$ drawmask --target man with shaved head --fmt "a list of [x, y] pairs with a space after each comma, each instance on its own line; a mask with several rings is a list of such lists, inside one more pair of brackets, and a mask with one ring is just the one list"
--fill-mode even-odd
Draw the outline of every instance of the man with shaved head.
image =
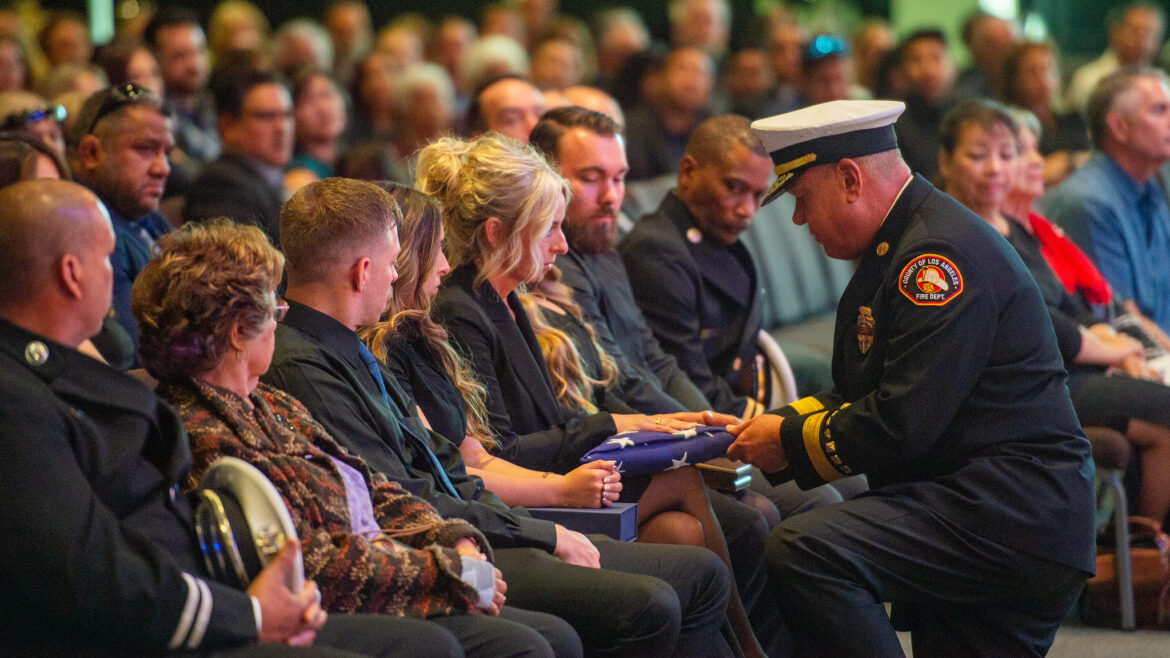
[[7, 256], [0, 260], [0, 481], [0, 526], [6, 530], [0, 538], [0, 603], [6, 611], [0, 622], [5, 648], [17, 654], [72, 655], [93, 650], [119, 654], [193, 649], [235, 655], [270, 654], [256, 642], [319, 643], [382, 655], [391, 649], [405, 655], [463, 655], [452, 636], [425, 621], [365, 615], [339, 616], [327, 626], [314, 582], [295, 594], [285, 587], [286, 577], [296, 564], [296, 542], [290, 542], [244, 593], [208, 579], [193, 528], [191, 506], [177, 486], [191, 462], [180, 419], [136, 379], [76, 351], [80, 344], [98, 331], [111, 302], [115, 237], [108, 213], [97, 197], [80, 185], [55, 179], [20, 182], [0, 190], [0, 239]]

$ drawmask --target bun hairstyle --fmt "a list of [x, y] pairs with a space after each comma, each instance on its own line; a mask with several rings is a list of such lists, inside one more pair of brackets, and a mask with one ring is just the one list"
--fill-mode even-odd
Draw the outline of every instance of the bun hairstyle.
[[[510, 274], [526, 281], [538, 281], [543, 274], [538, 248], [540, 240], [548, 230], [560, 203], [567, 203], [570, 193], [568, 184], [533, 147], [491, 131], [477, 139], [442, 138], [423, 148], [419, 153], [415, 187], [439, 200], [442, 206], [449, 262], [453, 268], [468, 263], [477, 264], [481, 280], [500, 274]], [[504, 239], [494, 247], [487, 239], [485, 225], [490, 217], [497, 217], [504, 225]]]

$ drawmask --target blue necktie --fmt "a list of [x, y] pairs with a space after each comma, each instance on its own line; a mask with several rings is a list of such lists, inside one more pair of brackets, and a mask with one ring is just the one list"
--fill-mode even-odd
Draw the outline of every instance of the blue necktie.
[[[434, 476], [446, 493], [456, 498], [461, 497], [450, 480], [441, 464], [425, 440], [419, 437], [404, 424], [400, 418], [395, 414], [395, 418], [404, 437], [414, 443], [416, 449], [420, 451], [429, 461]], [[390, 402], [388, 394], [377, 360], [364, 344], [359, 342], [359, 353], [367, 369], [377, 384], [383, 400], [387, 407], [393, 412], [394, 407]]]

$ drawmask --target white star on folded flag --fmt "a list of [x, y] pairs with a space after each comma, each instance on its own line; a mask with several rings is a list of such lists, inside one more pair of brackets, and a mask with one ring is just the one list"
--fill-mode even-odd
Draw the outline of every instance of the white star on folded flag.
[[675, 470], [684, 466], [689, 465], [687, 461], [687, 454], [685, 451], [681, 459], [672, 459], [672, 465], [666, 470]]
[[606, 441], [607, 444], [612, 444], [616, 445], [620, 448], [631, 447], [635, 445], [635, 441], [629, 438], [621, 437], [623, 438], [612, 438]]

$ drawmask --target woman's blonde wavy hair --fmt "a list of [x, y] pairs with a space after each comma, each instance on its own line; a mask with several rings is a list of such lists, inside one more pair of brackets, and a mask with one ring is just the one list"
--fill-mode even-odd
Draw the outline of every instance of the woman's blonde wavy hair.
[[[518, 295], [528, 315], [552, 379], [554, 391], [559, 402], [564, 406], [590, 414], [598, 412], [598, 408], [593, 402], [593, 392], [599, 388], [604, 389], [615, 382], [619, 376], [616, 363], [597, 341], [595, 331], [584, 319], [579, 305], [573, 300], [571, 288], [561, 282], [561, 271], [555, 267], [527, 292]], [[544, 311], [537, 300], [542, 299], [560, 308], [577, 319], [586, 327], [589, 337], [600, 357], [602, 370], [600, 379], [593, 378], [586, 372], [576, 345], [569, 335], [549, 324], [547, 314], [556, 311]]]
[[[361, 337], [373, 354], [380, 360], [386, 360], [388, 341], [408, 328], [417, 331], [461, 394], [467, 412], [467, 433], [489, 449], [497, 445], [491, 430], [486, 408], [486, 391], [476, 379], [466, 359], [452, 347], [445, 329], [430, 318], [431, 299], [424, 294], [422, 286], [436, 266], [438, 251], [441, 247], [441, 211], [437, 201], [424, 193], [392, 182], [374, 183], [386, 190], [401, 209], [402, 218], [397, 227], [401, 248], [395, 264], [399, 277], [393, 284], [393, 291], [380, 322], [361, 330]], [[463, 437], [447, 437], [458, 442]]]
[[[559, 203], [567, 203], [570, 195], [569, 185], [533, 147], [492, 131], [472, 141], [446, 136], [420, 150], [414, 187], [440, 200], [446, 233], [447, 255], [453, 268], [471, 262], [479, 268], [479, 282], [506, 273], [527, 282], [538, 281], [543, 273], [539, 242], [551, 225]], [[485, 225], [490, 217], [499, 218], [505, 229], [504, 243], [493, 248], [487, 240]]]

